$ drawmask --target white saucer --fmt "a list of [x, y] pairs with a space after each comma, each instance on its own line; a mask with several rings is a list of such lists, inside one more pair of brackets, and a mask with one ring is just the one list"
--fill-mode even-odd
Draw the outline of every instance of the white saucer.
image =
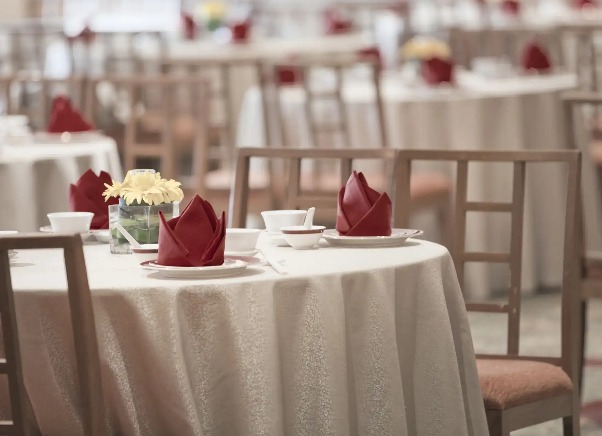
[[233, 259], [225, 259], [224, 264], [217, 266], [195, 267], [175, 267], [158, 265], [155, 260], [143, 262], [139, 265], [144, 269], [156, 272], [160, 275], [167, 278], [196, 279], [207, 279], [227, 277], [237, 275], [243, 272], [247, 268], [248, 263], [241, 260]]
[[235, 251], [227, 251], [225, 252], [225, 256], [232, 257], [252, 257], [258, 254], [259, 251], [255, 249], [256, 250], [247, 251], [243, 251], [239, 252]]
[[392, 229], [392, 232], [390, 236], [341, 236], [335, 229], [324, 230], [322, 237], [334, 246], [357, 247], [386, 247], [403, 245], [408, 238], [419, 236], [425, 233], [421, 230], [405, 229]]
[[[39, 231], [43, 233], [55, 233], [50, 225], [46, 225], [39, 228]], [[92, 234], [91, 230], [86, 232], [81, 232], [82, 239], [86, 239], [90, 237]]]

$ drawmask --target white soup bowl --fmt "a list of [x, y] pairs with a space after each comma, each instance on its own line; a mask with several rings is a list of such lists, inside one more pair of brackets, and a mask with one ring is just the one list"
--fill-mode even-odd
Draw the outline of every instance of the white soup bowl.
[[94, 214], [90, 212], [58, 212], [56, 213], [51, 213], [47, 214], [53, 233], [84, 233], [89, 231]]
[[273, 211], [263, 211], [261, 214], [264, 220], [266, 227], [269, 232], [280, 232], [281, 227], [294, 226], [299, 226], [303, 224], [307, 211], [305, 210], [275, 210]]
[[319, 242], [325, 229], [325, 226], [313, 226], [310, 228], [306, 228], [303, 226], [290, 226], [286, 227], [282, 227], [281, 231], [286, 242], [295, 249], [310, 249], [316, 246]]
[[258, 238], [262, 231], [257, 229], [233, 228], [226, 228], [226, 234], [225, 251], [230, 253], [237, 252], [250, 252], [255, 250]]

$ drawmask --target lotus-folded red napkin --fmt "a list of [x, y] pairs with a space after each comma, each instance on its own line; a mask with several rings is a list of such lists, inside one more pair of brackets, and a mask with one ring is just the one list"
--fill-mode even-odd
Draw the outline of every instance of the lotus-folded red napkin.
[[93, 42], [95, 38], [96, 34], [89, 26], [87, 23], [82, 30], [77, 34], [76, 35], [69, 38], [72, 41], [77, 41], [77, 40], [81, 41], [85, 44], [89, 44]]
[[197, 36], [197, 26], [195, 21], [192, 15], [186, 12], [182, 12], [181, 14], [182, 34], [185, 39], [190, 40], [194, 40]]
[[541, 72], [550, 70], [552, 66], [550, 59], [545, 49], [535, 42], [529, 42], [525, 47], [522, 54], [522, 65], [525, 70], [536, 70]]
[[572, 4], [574, 8], [578, 8], [579, 9], [587, 7], [597, 7], [597, 2], [594, 0], [573, 0]]
[[431, 58], [423, 61], [421, 70], [424, 81], [430, 85], [434, 85], [444, 83], [452, 83], [454, 78], [454, 66], [452, 62], [439, 58]]
[[324, 12], [324, 19], [325, 33], [328, 35], [334, 35], [343, 34], [351, 32], [353, 25], [352, 21], [341, 16], [337, 10], [333, 9], [326, 9]]
[[53, 101], [47, 129], [48, 133], [81, 132], [90, 131], [94, 129], [94, 126], [82, 116], [78, 110], [73, 107], [70, 100], [66, 97], [62, 96], [57, 96]]
[[275, 66], [275, 80], [278, 85], [296, 85], [302, 83], [303, 79], [303, 74], [301, 68], [294, 66], [285, 65]]
[[366, 61], [373, 62], [377, 65], [379, 69], [382, 69], [383, 63], [381, 53], [378, 47], [373, 46], [361, 49], [357, 52], [357, 56], [358, 60], [362, 61]]
[[230, 27], [232, 38], [232, 42], [237, 43], [246, 43], [249, 39], [251, 27], [251, 21], [247, 20], [232, 23]]
[[167, 221], [160, 211], [159, 245], [158, 252], [158, 264], [166, 266], [190, 267], [211, 266], [218, 266], [224, 263], [225, 240], [226, 232], [225, 213], [223, 212], [218, 220], [212, 205], [196, 194], [180, 216]]
[[108, 205], [118, 204], [119, 198], [109, 198], [107, 202], [102, 195], [106, 188], [105, 183], [111, 186], [112, 182], [111, 176], [102, 170], [98, 176], [90, 169], [83, 174], [75, 184], [71, 184], [69, 188], [69, 206], [71, 211], [78, 212], [91, 212], [95, 214], [91, 224], [91, 229], [109, 229]]
[[503, 0], [501, 4], [501, 9], [507, 14], [516, 16], [520, 14], [521, 6], [520, 2], [517, 0]]
[[390, 199], [386, 193], [380, 194], [369, 186], [363, 174], [354, 171], [347, 182], [339, 192], [336, 225], [336, 229], [341, 235], [350, 236], [391, 236], [391, 231], [392, 204]]

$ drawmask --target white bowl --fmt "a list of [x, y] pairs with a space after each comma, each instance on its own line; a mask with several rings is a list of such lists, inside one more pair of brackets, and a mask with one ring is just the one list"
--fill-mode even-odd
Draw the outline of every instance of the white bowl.
[[158, 244], [142, 244], [141, 247], [136, 247], [130, 246], [131, 250], [138, 262], [142, 263], [147, 261], [156, 260], [158, 256]]
[[282, 227], [281, 230], [283, 236], [287, 243], [295, 249], [310, 249], [316, 246], [319, 242], [325, 229], [325, 226], [313, 226], [308, 229], [303, 226], [290, 226], [286, 227]]
[[258, 238], [262, 231], [257, 229], [233, 228], [227, 228], [226, 233], [225, 252], [250, 252], [255, 250]]
[[264, 220], [267, 230], [271, 232], [276, 232], [280, 231], [281, 227], [294, 226], [299, 226], [303, 224], [307, 211], [303, 210], [276, 210], [272, 211], [263, 211], [261, 214]]
[[89, 232], [90, 227], [94, 214], [90, 212], [59, 212], [55, 213], [51, 213], [47, 214], [53, 233], [80, 233]]

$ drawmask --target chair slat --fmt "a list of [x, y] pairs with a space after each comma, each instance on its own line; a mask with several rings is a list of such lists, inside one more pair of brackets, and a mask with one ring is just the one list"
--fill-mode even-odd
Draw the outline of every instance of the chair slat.
[[465, 207], [467, 211], [492, 212], [512, 212], [513, 208], [511, 203], [506, 203], [484, 202], [467, 202]]

